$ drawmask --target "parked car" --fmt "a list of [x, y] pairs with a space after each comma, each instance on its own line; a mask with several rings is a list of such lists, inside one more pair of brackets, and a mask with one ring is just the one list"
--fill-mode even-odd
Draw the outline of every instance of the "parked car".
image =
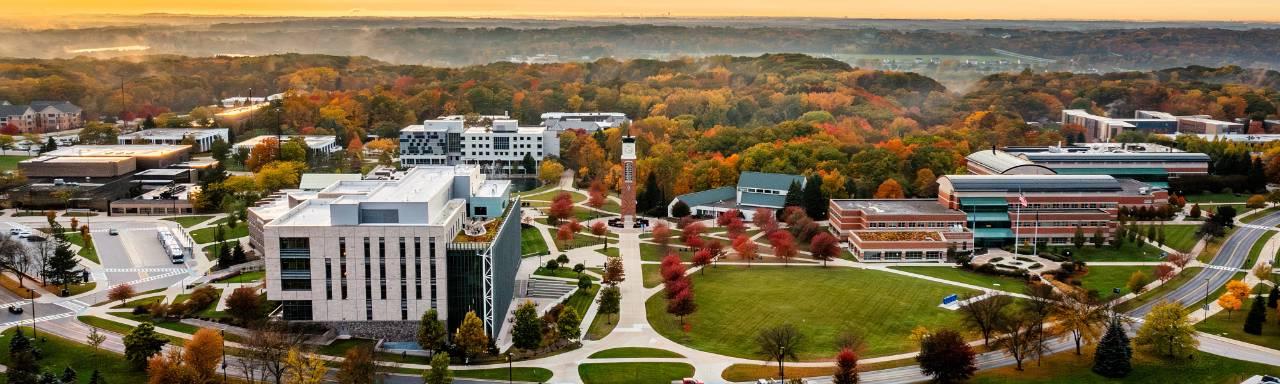
[[12, 228], [9, 230], [9, 234], [15, 236], [19, 235], [21, 233], [22, 229], [18, 228]]
[[109, 235], [115, 236], [119, 234], [118, 230], [114, 228], [108, 230]]
[[17, 236], [20, 238], [26, 239], [32, 235], [32, 233], [28, 230], [20, 230]]
[[24, 309], [20, 306], [12, 306], [7, 308], [8, 312], [12, 314], [19, 315], [23, 313]]

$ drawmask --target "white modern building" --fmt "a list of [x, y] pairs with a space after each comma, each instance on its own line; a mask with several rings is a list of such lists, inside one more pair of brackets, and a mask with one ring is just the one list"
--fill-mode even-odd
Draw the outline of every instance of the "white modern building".
[[1085, 128], [1085, 142], [1108, 142], [1122, 132], [1131, 130], [1157, 134], [1189, 133], [1194, 134], [1236, 134], [1243, 133], [1245, 127], [1239, 123], [1216, 120], [1207, 115], [1177, 116], [1170, 113], [1159, 111], [1136, 110], [1133, 118], [1116, 118], [1094, 115], [1085, 110], [1062, 110], [1061, 124], [1075, 124]]
[[297, 138], [303, 139], [311, 152], [316, 155], [327, 155], [342, 149], [334, 136], [328, 135], [261, 135], [237, 143], [233, 146], [233, 150], [238, 151], [249, 151], [263, 141], [269, 138], [276, 138], [282, 144]]
[[580, 129], [589, 132], [616, 127], [629, 123], [630, 121], [624, 113], [614, 112], [548, 112], [541, 115], [543, 121], [542, 125], [552, 130], [558, 131], [562, 131], [570, 129]]
[[523, 174], [523, 161], [527, 155], [538, 164], [547, 156], [558, 156], [560, 151], [558, 132], [541, 126], [531, 127], [518, 125], [518, 121], [505, 116], [482, 116], [468, 120], [465, 116], [453, 115], [425, 121], [420, 125], [411, 125], [402, 129], [400, 133], [400, 160], [404, 167], [428, 165], [449, 165], [464, 164], [479, 165], [486, 174]]
[[[287, 320], [324, 322], [350, 335], [412, 341], [417, 321], [428, 309], [437, 309], [452, 331], [470, 310], [482, 318], [488, 333], [495, 336], [503, 326], [514, 294], [515, 278], [520, 262], [520, 210], [511, 208], [509, 180], [487, 181], [477, 166], [429, 166], [411, 169], [395, 180], [341, 180], [319, 191], [283, 194], [249, 211], [252, 236], [259, 236], [267, 272], [266, 282], [268, 299], [282, 303], [282, 317]], [[480, 205], [486, 207], [488, 215], [472, 215]]]
[[220, 138], [225, 142], [229, 141], [228, 128], [154, 128], [126, 134], [119, 135], [116, 142], [123, 145], [138, 144], [160, 144], [177, 145], [182, 144], [185, 139], [190, 138], [194, 143], [192, 152], [209, 152], [213, 143]]

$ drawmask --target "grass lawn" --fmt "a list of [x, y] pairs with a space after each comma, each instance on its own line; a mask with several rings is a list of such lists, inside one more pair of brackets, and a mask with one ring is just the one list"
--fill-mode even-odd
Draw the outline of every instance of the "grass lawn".
[[343, 356], [348, 349], [355, 347], [372, 347], [376, 344], [376, 340], [356, 338], [351, 338], [347, 339], [338, 339], [327, 345], [319, 347], [316, 352], [320, 354], [334, 356]]
[[162, 218], [161, 220], [172, 221], [178, 223], [181, 227], [185, 228], [189, 228], [201, 223], [205, 222], [214, 217], [215, 216], [203, 215], [201, 216], [183, 216]]
[[586, 195], [576, 192], [572, 192], [560, 190], [544, 190], [543, 192], [534, 194], [521, 194], [523, 200], [538, 200], [553, 201], [555, 197], [562, 193], [569, 193], [573, 201], [575, 204], [584, 202], [588, 199]]
[[960, 268], [948, 266], [930, 267], [912, 266], [890, 267], [890, 268], [967, 284], [1009, 292], [1022, 293], [1025, 285], [1025, 281], [1013, 277], [984, 274], [970, 271]]
[[1122, 295], [1130, 292], [1126, 286], [1129, 278], [1136, 271], [1142, 271], [1148, 275], [1148, 277], [1154, 279], [1154, 267], [1150, 266], [1088, 266], [1088, 273], [1080, 278], [1083, 288], [1096, 290], [1100, 293], [1102, 297], [1108, 297], [1114, 288], [1120, 288]]
[[977, 292], [942, 284], [880, 271], [845, 268], [789, 268], [768, 266], [744, 267], [723, 266], [714, 271], [693, 276], [698, 311], [685, 319], [692, 327], [686, 334], [676, 318], [665, 313], [666, 300], [663, 294], [656, 294], [646, 301], [649, 322], [656, 331], [673, 340], [700, 350], [737, 357], [756, 358], [754, 340], [757, 333], [765, 328], [790, 322], [798, 328], [807, 340], [797, 352], [801, 360], [830, 359], [838, 336], [845, 331], [862, 336], [868, 347], [861, 355], [867, 357], [912, 351], [915, 347], [908, 337], [915, 326], [931, 328], [960, 328], [961, 318], [958, 313], [936, 307], [940, 299], [950, 294], [968, 294]]
[[585, 315], [592, 303], [593, 303], [600, 288], [599, 284], [594, 284], [586, 290], [582, 290], [580, 289], [566, 299], [564, 303], [566, 306], [574, 308], [580, 319], [580, 324], [586, 321]]
[[[107, 331], [113, 332], [123, 336], [129, 334], [135, 327], [112, 320], [94, 316], [78, 316], [77, 320], [88, 325]], [[185, 344], [186, 340], [178, 337], [162, 334], [157, 331], [157, 335], [168, 340], [170, 344], [181, 346]]]
[[[575, 279], [575, 280], [579, 278], [579, 274], [573, 271], [571, 266], [562, 266], [554, 270], [551, 270], [541, 267], [534, 271], [534, 275], [557, 277]], [[599, 280], [593, 276], [583, 273], [582, 275], [587, 277], [593, 281]]]
[[[724, 370], [720, 375], [724, 380], [734, 382], [753, 382], [758, 379], [778, 379], [778, 368], [776, 364], [733, 364]], [[833, 366], [821, 366], [805, 367], [785, 366], [785, 372], [788, 377], [830, 378], [836, 368]], [[909, 358], [875, 363], [858, 363], [857, 368], [858, 372], [863, 372], [902, 367], [917, 364], [914, 358]]]
[[67, 241], [80, 247], [78, 255], [95, 263], [101, 264], [100, 262], [95, 248], [87, 247], [80, 233], [67, 232], [65, 235]]
[[144, 307], [148, 307], [153, 304], [161, 301], [166, 297], [162, 296], [153, 296], [140, 299], [136, 299], [127, 301], [123, 304], [113, 306], [112, 309], [129, 309], [140, 306]]
[[1280, 207], [1270, 207], [1258, 212], [1239, 218], [1242, 223], [1250, 223], [1256, 220], [1280, 210]]
[[606, 211], [616, 214], [620, 213], [620, 203], [606, 198], [605, 202], [600, 209]]
[[[92, 373], [96, 368], [108, 383], [142, 383], [148, 380], [145, 372], [132, 370], [130, 365], [122, 355], [103, 350], [96, 351], [91, 347], [80, 342], [66, 339], [46, 332], [39, 332], [38, 335], [47, 341], [34, 343], [42, 350], [42, 358], [37, 362], [40, 366], [60, 376], [64, 368], [69, 366], [77, 372], [78, 383], [88, 383]], [[9, 364], [9, 344], [18, 328], [9, 328], [0, 335], [0, 363]], [[31, 327], [22, 327], [24, 335], [31, 337]]]
[[545, 368], [531, 367], [515, 367], [509, 372], [507, 368], [500, 368], [469, 370], [452, 370], [454, 378], [462, 378], [486, 380], [499, 381], [504, 381], [509, 378], [514, 381], [533, 382], [541, 383], [550, 380], [553, 376], [553, 372]]
[[[559, 187], [558, 183], [550, 183], [534, 189], [522, 192], [516, 193], [517, 196], [521, 196], [523, 198], [527, 198], [531, 196], [540, 196], [546, 194], [550, 191]], [[547, 196], [553, 196], [552, 194]], [[547, 198], [549, 201], [550, 197]]]
[[115, 316], [139, 322], [151, 322], [155, 327], [162, 328], [189, 334], [194, 334], [199, 328], [199, 327], [175, 321], [158, 321], [157, 319], [153, 319], [149, 314], [137, 315], [127, 312], [112, 312], [111, 314]]
[[1095, 261], [1160, 261], [1163, 259], [1161, 255], [1163, 251], [1155, 247], [1144, 242], [1137, 242], [1125, 241], [1120, 248], [1116, 248], [1108, 244], [1101, 247], [1096, 247], [1091, 244], [1079, 249], [1072, 247], [1059, 247], [1058, 253], [1068, 250], [1072, 251], [1074, 258], [1088, 262]]
[[[661, 251], [661, 247], [659, 245], [647, 243], [640, 243], [639, 247], [642, 260], [645, 261], [650, 261], [659, 262], [667, 255]], [[669, 249], [679, 255], [682, 261], [686, 262], [690, 262], [692, 257], [692, 253], [679, 250], [684, 247], [683, 244], [674, 243], [669, 246]]]
[[[610, 244], [617, 244], [617, 239], [612, 237], [606, 238], [604, 241], [600, 238], [586, 233], [577, 233], [573, 239], [567, 242], [556, 240], [560, 243], [558, 247], [560, 251], [565, 251], [578, 248], [594, 246], [597, 247], [603, 247], [602, 243], [606, 241]], [[552, 239], [556, 238], [556, 229], [548, 229], [548, 233]]]
[[[577, 206], [574, 206], [571, 216], [569, 218], [577, 219], [580, 223], [583, 222], [600, 217], [608, 216], [609, 215]], [[543, 224], [555, 227], [562, 223], [552, 224], [549, 221], [549, 217], [536, 218], [536, 221]], [[537, 204], [535, 201], [530, 204]], [[587, 230], [585, 227], [584, 232]]]
[[620, 250], [616, 247], [610, 247], [606, 249], [598, 248], [594, 249], [596, 252], [610, 257], [620, 257]]
[[[1226, 285], [1216, 288], [1211, 295], [1209, 295], [1207, 301], [1214, 302], [1226, 292]], [[1244, 281], [1249, 274], [1245, 272], [1238, 272], [1231, 278], [1234, 280]], [[1203, 308], [1203, 306], [1206, 302], [1206, 299], [1201, 299], [1189, 308]], [[1252, 298], [1249, 298], [1248, 301], [1242, 304], [1242, 311], [1247, 310], [1251, 302]], [[1203, 288], [1203, 281], [1199, 287]], [[1269, 289], [1268, 287], [1267, 290], [1262, 292], [1265, 294]], [[1240, 314], [1239, 310], [1236, 314]]]
[[594, 359], [629, 358], [683, 358], [684, 356], [677, 353], [661, 349], [642, 347], [623, 347], [604, 350], [592, 354], [587, 358]]
[[521, 254], [528, 255], [549, 254], [549, 249], [547, 244], [540, 231], [537, 227], [522, 225], [521, 232]]
[[1165, 245], [1183, 252], [1189, 252], [1199, 240], [1199, 236], [1196, 235], [1196, 232], [1199, 227], [1198, 225], [1164, 225]]
[[239, 274], [214, 281], [214, 283], [246, 283], [262, 281], [265, 276], [265, 271], [251, 271], [249, 272], [243, 272]]
[[1199, 194], [1186, 196], [1188, 204], [1199, 203], [1244, 203], [1252, 194], [1237, 194], [1233, 193], [1229, 194], [1219, 193], [1214, 193], [1212, 194]]
[[97, 282], [87, 282], [89, 283], [77, 284], [72, 284], [67, 287], [70, 296], [78, 295], [92, 290], [96, 288]]
[[1198, 274], [1202, 267], [1188, 267], [1179, 272], [1176, 276], [1165, 283], [1138, 296], [1116, 306], [1116, 310], [1123, 312], [1141, 306], [1154, 299], [1163, 295], [1163, 294], [1191, 281]]
[[617, 325], [617, 315], [606, 315], [597, 313], [591, 323], [585, 337], [588, 340], [600, 340], [607, 336]]
[[1261, 335], [1254, 335], [1243, 332], [1244, 321], [1253, 302], [1252, 298], [1249, 298], [1242, 308], [1229, 314], [1225, 311], [1221, 311], [1208, 319], [1196, 324], [1197, 330], [1207, 333], [1218, 335], [1273, 349], [1280, 349], [1280, 327], [1275, 326], [1277, 317], [1276, 311], [1269, 308], [1265, 311], [1267, 319], [1263, 326]]
[[[216, 261], [219, 253], [221, 244], [219, 243], [212, 243], [201, 248], [201, 250], [204, 254], [207, 261]], [[229, 241], [226, 243], [232, 246], [228, 250], [234, 250], [234, 244]]]
[[1256, 242], [1252, 245], [1246, 261], [1242, 266], [1246, 269], [1252, 269], [1255, 265], [1265, 244], [1275, 235], [1276, 231], [1267, 231], [1262, 234]]
[[642, 384], [667, 383], [687, 377], [692, 377], [695, 371], [693, 366], [685, 363], [605, 363], [603, 364], [582, 364], [578, 366], [578, 371], [583, 383], [588, 384]]
[[1238, 383], [1255, 374], [1280, 374], [1280, 367], [1241, 361], [1200, 352], [1192, 359], [1168, 360], [1135, 350], [1132, 360], [1133, 371], [1124, 379], [1108, 379], [1093, 373], [1091, 369], [1094, 361], [1091, 348], [1082, 357], [1069, 352], [1047, 355], [1039, 366], [1031, 359], [1030, 364], [1024, 362], [1024, 371], [1019, 372], [1012, 366], [980, 371], [968, 383], [975, 384], [1024, 382], [1029, 383], [1148, 383], [1152, 384], [1175, 383]]
[[644, 287], [649, 288], [656, 287], [662, 283], [662, 278], [660, 272], [660, 265], [656, 264], [642, 264], [642, 275]]
[[17, 169], [17, 164], [23, 160], [30, 158], [32, 156], [8, 155], [0, 155], [0, 171], [4, 171], [13, 170]]
[[[190, 232], [192, 239], [199, 244], [204, 244], [214, 242], [216, 234], [216, 227], [209, 227], [200, 229]], [[248, 230], [247, 225], [244, 221], [239, 221], [237, 226], [233, 228], [223, 228], [225, 239], [230, 240], [248, 236]]]

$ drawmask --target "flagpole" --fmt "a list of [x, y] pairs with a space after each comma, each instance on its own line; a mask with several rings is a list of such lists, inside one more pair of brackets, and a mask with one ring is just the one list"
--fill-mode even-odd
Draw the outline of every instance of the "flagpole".
[[1036, 219], [1035, 225], [1033, 241], [1033, 254], [1038, 255], [1038, 239], [1039, 217], [1039, 212], [1038, 209], [1035, 213], [1035, 221]]
[[1018, 253], [1018, 248], [1020, 241], [1020, 237], [1019, 235], [1020, 231], [1020, 227], [1022, 200], [1023, 200], [1021, 188], [1019, 190], [1019, 201], [1017, 205], [1016, 211], [1015, 220], [1014, 224], [1012, 225], [1015, 236], [1014, 253], [1016, 256]]

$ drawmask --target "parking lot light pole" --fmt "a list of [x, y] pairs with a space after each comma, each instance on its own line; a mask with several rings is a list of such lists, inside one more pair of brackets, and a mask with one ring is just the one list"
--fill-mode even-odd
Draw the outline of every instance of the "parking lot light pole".
[[29, 298], [31, 303], [32, 309], [32, 326], [33, 330], [32, 333], [33, 339], [38, 339], [38, 331], [36, 321], [36, 308], [34, 300], [35, 294], [34, 289], [28, 287], [29, 294]]
[[223, 382], [225, 384], [227, 383], [227, 365], [225, 345], [225, 329], [220, 329], [220, 335], [222, 338], [222, 346], [223, 344], [222, 353], [222, 360], [221, 365], [223, 372], [224, 379]]

